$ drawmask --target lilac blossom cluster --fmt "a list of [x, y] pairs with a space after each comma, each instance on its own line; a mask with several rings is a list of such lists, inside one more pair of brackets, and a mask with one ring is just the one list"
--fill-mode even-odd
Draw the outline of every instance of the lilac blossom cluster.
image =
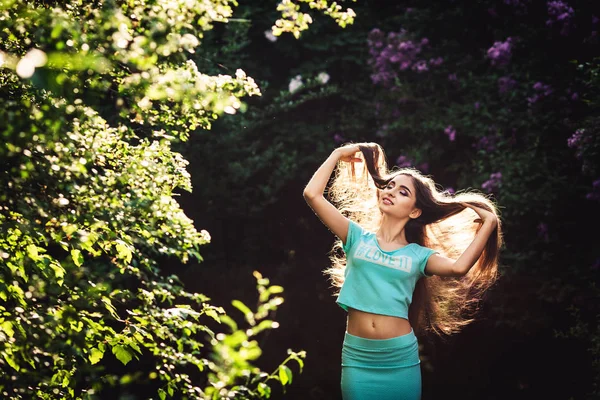
[[425, 162], [419, 164], [415, 166], [415, 164], [411, 159], [404, 155], [399, 155], [396, 160], [395, 165], [401, 168], [415, 167], [417, 169], [424, 173], [429, 173], [429, 163]]
[[546, 25], [551, 26], [555, 24], [560, 25], [561, 29], [560, 34], [564, 36], [568, 35], [570, 30], [573, 26], [573, 21], [574, 9], [567, 4], [567, 3], [560, 0], [550, 1], [547, 4], [548, 14], [550, 18], [546, 21]]
[[585, 129], [577, 129], [573, 134], [567, 141], [568, 148], [576, 149], [576, 157], [581, 159], [583, 152], [583, 148], [586, 143], [589, 142], [589, 138], [585, 135]]
[[531, 0], [504, 0], [504, 4], [508, 6], [513, 8], [517, 15], [523, 15], [527, 14], [528, 11], [527, 6], [530, 1]]
[[378, 137], [386, 137], [388, 134], [389, 124], [385, 123], [387, 124], [383, 124], [376, 132], [375, 135]]
[[503, 76], [498, 79], [498, 90], [500, 94], [503, 94], [508, 92], [515, 88], [517, 84], [516, 80], [513, 79], [509, 76]]
[[445, 133], [448, 137], [450, 141], [455, 141], [456, 137], [456, 132], [455, 128], [452, 125], [448, 125], [444, 130], [444, 135]]
[[494, 42], [493, 46], [489, 48], [487, 52], [487, 56], [490, 60], [492, 65], [501, 67], [507, 65], [511, 59], [512, 53], [512, 47], [513, 39], [510, 37], [508, 37], [505, 42], [499, 41]]
[[404, 167], [410, 167], [414, 164], [413, 163], [408, 157], [404, 155], [401, 155], [397, 157], [396, 162], [395, 161], [396, 166], [403, 168]]
[[496, 146], [497, 138], [494, 136], [486, 136], [479, 138], [479, 140], [472, 146], [474, 147], [478, 150], [483, 150], [487, 152], [492, 152], [496, 150]]
[[483, 188], [486, 192], [490, 193], [498, 188], [501, 184], [502, 180], [502, 176], [501, 172], [496, 172], [491, 174], [489, 179], [485, 181], [482, 185], [482, 190]]
[[600, 201], [600, 179], [596, 179], [592, 184], [592, 191], [586, 195], [586, 198], [590, 200], [596, 201]]
[[533, 86], [533, 88], [535, 92], [532, 96], [527, 98], [527, 100], [530, 106], [540, 100], [550, 95], [553, 91], [553, 90], [550, 85], [545, 84], [541, 82], [536, 82]]
[[567, 89], [567, 94], [572, 101], [577, 101], [579, 98], [579, 93], [574, 91], [570, 88]]
[[426, 60], [419, 57], [424, 47], [428, 45], [429, 41], [426, 37], [419, 42], [415, 42], [407, 37], [407, 31], [403, 29], [399, 32], [391, 32], [386, 35], [379, 28], [374, 28], [368, 35], [369, 52], [371, 57], [369, 63], [372, 67], [374, 71], [371, 77], [372, 81], [376, 84], [380, 83], [386, 86], [390, 85], [398, 75], [398, 72], [403, 71], [412, 70], [420, 73], [428, 71], [430, 67], [437, 67], [443, 63], [443, 58], [439, 57]]

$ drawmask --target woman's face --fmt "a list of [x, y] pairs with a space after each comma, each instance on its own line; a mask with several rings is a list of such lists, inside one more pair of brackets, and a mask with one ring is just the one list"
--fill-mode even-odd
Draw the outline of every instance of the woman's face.
[[412, 177], [407, 175], [400, 174], [396, 176], [390, 181], [386, 187], [378, 191], [379, 205], [380, 210], [385, 214], [398, 218], [404, 218], [408, 217], [415, 218], [420, 215], [420, 210], [415, 208], [416, 200], [416, 193]]

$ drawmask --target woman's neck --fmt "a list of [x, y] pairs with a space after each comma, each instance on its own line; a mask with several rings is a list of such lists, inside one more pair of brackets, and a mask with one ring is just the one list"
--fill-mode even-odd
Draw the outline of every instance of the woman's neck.
[[381, 225], [376, 233], [377, 239], [386, 243], [394, 243], [402, 245], [408, 244], [405, 235], [404, 229], [407, 222], [406, 220], [395, 220], [384, 216]]

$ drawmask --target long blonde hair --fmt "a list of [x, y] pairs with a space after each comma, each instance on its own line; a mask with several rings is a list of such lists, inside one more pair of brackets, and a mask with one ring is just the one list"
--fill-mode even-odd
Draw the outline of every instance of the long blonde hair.
[[[460, 191], [455, 194], [443, 190], [428, 176], [413, 168], [388, 168], [384, 150], [377, 143], [361, 143], [359, 156], [363, 161], [356, 163], [338, 162], [327, 196], [343, 214], [369, 231], [376, 232], [380, 226], [382, 214], [378, 206], [379, 190], [398, 174], [411, 176], [416, 192], [416, 206], [423, 211], [418, 218], [410, 220], [405, 227], [406, 240], [430, 248], [445, 256], [457, 259], [471, 242], [481, 225], [480, 217], [464, 204], [471, 204], [499, 215], [494, 203], [487, 195], [474, 191]], [[419, 279], [416, 285], [409, 311], [409, 321], [417, 334], [433, 332], [440, 336], [454, 334], [473, 321], [483, 294], [498, 279], [498, 259], [502, 241], [500, 218], [497, 227], [488, 240], [481, 256], [467, 274], [461, 277], [445, 277], [435, 276]], [[346, 262], [341, 240], [337, 238], [329, 254], [332, 265], [324, 271], [338, 294], [343, 281]]]

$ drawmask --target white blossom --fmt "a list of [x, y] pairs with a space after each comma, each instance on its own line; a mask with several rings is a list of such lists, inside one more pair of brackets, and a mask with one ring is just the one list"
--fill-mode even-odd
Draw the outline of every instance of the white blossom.
[[292, 93], [296, 92], [299, 89], [303, 86], [302, 78], [301, 75], [298, 75], [292, 79], [289, 84], [289, 92]]
[[208, 231], [204, 230], [202, 230], [199, 232], [201, 237], [204, 241], [209, 242], [211, 241], [211, 236]]
[[329, 81], [330, 77], [326, 72], [321, 72], [317, 77], [317, 79], [322, 83], [320, 84], [325, 84]]
[[22, 78], [29, 78], [35, 73], [35, 68], [40, 67], [46, 64], [47, 60], [46, 54], [42, 51], [34, 48], [29, 51], [17, 64], [16, 69], [17, 74]]
[[271, 29], [264, 31], [264, 34], [267, 39], [271, 42], [273, 42], [277, 41], [277, 38], [273, 33]]

